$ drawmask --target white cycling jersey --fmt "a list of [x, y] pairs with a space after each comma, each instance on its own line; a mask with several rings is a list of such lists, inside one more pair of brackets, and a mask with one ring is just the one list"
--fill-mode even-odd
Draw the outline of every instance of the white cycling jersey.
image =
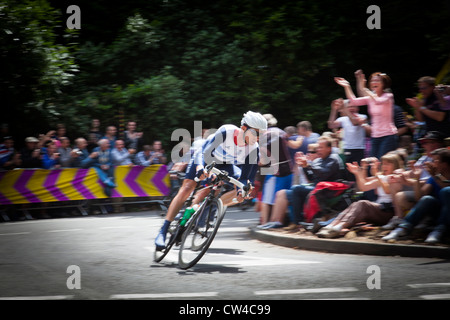
[[195, 153], [194, 158], [195, 164], [209, 164], [214, 161], [218, 164], [225, 164], [242, 165], [246, 164], [257, 165], [259, 158], [259, 147], [258, 143], [251, 145], [239, 146], [238, 143], [237, 138], [239, 128], [233, 125], [223, 125], [217, 130], [215, 134], [207, 138], [202, 147]]

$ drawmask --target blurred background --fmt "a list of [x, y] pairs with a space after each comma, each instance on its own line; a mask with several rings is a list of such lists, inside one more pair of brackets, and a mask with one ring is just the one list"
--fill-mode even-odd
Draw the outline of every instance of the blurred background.
[[[370, 1], [315, 1], [293, 0], [274, 1], [250, 0], [230, 1], [138, 0], [114, 2], [103, 0], [35, 1], [0, 0], [0, 85], [1, 123], [7, 123], [19, 147], [25, 136], [36, 136], [55, 128], [58, 123], [66, 124], [67, 135], [73, 138], [87, 134], [92, 118], [100, 119], [103, 127], [129, 120], [136, 120], [148, 143], [159, 138], [166, 147], [178, 143], [170, 141], [171, 133], [178, 127], [193, 131], [193, 120], [202, 120], [204, 127], [217, 127], [225, 123], [238, 124], [244, 111], [250, 110], [272, 113], [277, 117], [281, 128], [305, 120], [311, 121], [315, 132], [325, 131], [331, 100], [344, 96], [343, 89], [334, 83], [333, 76], [346, 77], [354, 87], [354, 71], [362, 68], [367, 76], [376, 71], [387, 73], [392, 79], [396, 103], [411, 113], [405, 98], [417, 95], [416, 80], [423, 75], [436, 76], [444, 70], [450, 54], [450, 4], [448, 0], [424, 1], [394, 1], [374, 3]], [[370, 15], [366, 11], [370, 4], [378, 4], [381, 10], [381, 30], [369, 30], [365, 24]], [[81, 8], [81, 29], [67, 29], [66, 22], [71, 14], [66, 13], [67, 7], [74, 4]], [[448, 84], [448, 75], [441, 80]]]

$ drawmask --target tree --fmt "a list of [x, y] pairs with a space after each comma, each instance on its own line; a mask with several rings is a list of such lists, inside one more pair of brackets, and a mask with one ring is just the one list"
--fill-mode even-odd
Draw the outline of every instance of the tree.
[[58, 42], [56, 29], [63, 27], [60, 14], [45, 1], [7, 1], [1, 0], [0, 5], [0, 29], [2, 33], [0, 39], [1, 53], [0, 58], [2, 69], [0, 76], [0, 94], [2, 98], [3, 112], [7, 115], [2, 121], [8, 122], [13, 129], [13, 133], [32, 134], [37, 135], [45, 125], [47, 119], [54, 119], [58, 117], [54, 102], [61, 93], [63, 88], [69, 84], [78, 70], [77, 66], [74, 61], [73, 53], [76, 49], [72, 42], [76, 37], [76, 31], [64, 30], [64, 43]]

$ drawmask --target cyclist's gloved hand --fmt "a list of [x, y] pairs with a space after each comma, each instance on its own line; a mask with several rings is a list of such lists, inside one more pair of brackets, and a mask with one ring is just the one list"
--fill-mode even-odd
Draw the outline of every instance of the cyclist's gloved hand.
[[198, 165], [196, 169], [196, 176], [195, 180], [198, 181], [205, 180], [208, 176], [207, 172], [205, 171], [203, 166], [202, 165]]
[[[244, 190], [238, 188], [237, 195], [239, 201], [239, 198], [242, 198], [242, 202], [244, 200], [252, 199], [253, 198], [252, 193], [254, 189], [254, 188], [250, 182], [249, 180], [247, 183], [248, 184], [244, 186]], [[244, 197], [242, 196], [245, 195]]]

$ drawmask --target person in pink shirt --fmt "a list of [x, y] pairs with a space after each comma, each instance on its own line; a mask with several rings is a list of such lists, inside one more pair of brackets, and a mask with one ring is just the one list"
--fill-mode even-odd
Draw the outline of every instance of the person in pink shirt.
[[343, 78], [335, 77], [336, 83], [344, 87], [347, 98], [350, 100], [353, 106], [358, 106], [367, 105], [369, 114], [371, 119], [371, 155], [379, 159], [388, 152], [396, 149], [398, 142], [397, 129], [394, 123], [393, 111], [394, 105], [394, 97], [390, 90], [391, 81], [390, 77], [383, 73], [375, 72], [369, 78], [369, 86], [370, 90], [364, 86], [365, 81], [363, 73], [357, 73], [358, 86], [359, 92], [363, 96], [357, 98], [354, 94], [348, 81]]

